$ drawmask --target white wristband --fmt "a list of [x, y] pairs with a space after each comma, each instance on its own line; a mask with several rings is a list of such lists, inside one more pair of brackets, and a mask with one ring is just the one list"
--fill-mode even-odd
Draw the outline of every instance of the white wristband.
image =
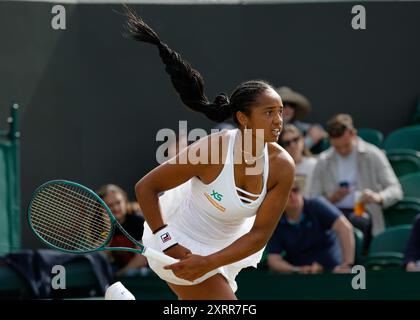
[[158, 231], [155, 235], [159, 242], [161, 249], [162, 252], [178, 243], [174, 237], [174, 235], [169, 226], [167, 226], [162, 229]]

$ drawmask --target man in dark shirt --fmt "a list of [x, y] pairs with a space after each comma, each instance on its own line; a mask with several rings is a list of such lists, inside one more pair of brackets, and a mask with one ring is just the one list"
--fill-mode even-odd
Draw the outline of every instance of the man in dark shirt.
[[325, 270], [337, 272], [349, 272], [354, 262], [355, 248], [353, 229], [351, 224], [338, 209], [322, 197], [314, 199], [304, 199], [301, 191], [303, 187], [302, 182], [297, 178], [289, 196], [285, 211], [270, 240], [267, 247], [269, 268], [275, 271], [284, 272], [316, 273]]

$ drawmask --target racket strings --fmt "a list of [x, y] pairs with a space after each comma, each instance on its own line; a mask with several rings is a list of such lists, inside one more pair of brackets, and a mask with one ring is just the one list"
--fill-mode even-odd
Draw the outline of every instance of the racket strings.
[[[98, 218], [94, 215], [86, 216], [91, 219], [95, 220], [100, 223], [103, 221], [102, 217], [108, 217], [108, 216], [103, 207], [98, 201], [97, 199], [84, 196], [79, 193], [83, 190], [78, 190], [78, 193], [70, 189], [67, 190], [57, 189], [52, 186], [52, 190], [57, 191], [57, 192], [50, 191], [50, 194], [57, 197], [61, 200], [64, 196], [63, 202], [73, 209], [75, 205], [80, 206], [83, 204], [88, 211], [96, 214], [100, 217]], [[78, 194], [89, 201], [82, 200], [77, 196]], [[74, 194], [69, 194], [66, 190], [71, 192]]]
[[[45, 213], [41, 216], [34, 214], [32, 216], [33, 224], [36, 230], [44, 234], [44, 239], [46, 235], [54, 238], [55, 235], [61, 235], [62, 239], [61, 243], [56, 245], [62, 247], [67, 245], [65, 241], [69, 242], [75, 248], [79, 247], [85, 250], [89, 247], [85, 245], [96, 247], [102, 243], [108, 233], [109, 228], [104, 230], [97, 230], [93, 228], [89, 228], [89, 225], [81, 223], [81, 216], [73, 216], [74, 220], [67, 218], [69, 211], [65, 212], [61, 209], [60, 216], [57, 216], [57, 212], [55, 210], [51, 210], [51, 205], [57, 205], [49, 201], [39, 207], [38, 203], [34, 203], [33, 210], [35, 212], [41, 212]], [[102, 239], [94, 235], [102, 234]], [[45, 216], [47, 213], [48, 217]]]
[[[94, 223], [98, 223], [99, 228], [95, 229], [102, 234], [104, 226], [106, 230], [109, 230], [111, 226], [111, 221], [109, 216], [105, 209], [98, 199], [91, 194], [86, 191], [75, 186], [67, 186], [67, 190], [65, 186], [57, 185], [55, 186], [60, 187], [62, 194], [59, 193], [58, 196], [64, 196], [64, 199], [68, 199], [69, 204], [70, 202], [71, 207], [84, 205], [84, 210], [80, 212], [82, 220], [85, 219], [89, 219], [91, 223], [89, 227], [94, 229], [95, 225]], [[70, 191], [72, 194], [67, 193], [66, 190]], [[55, 190], [54, 186], [51, 187]]]
[[[81, 193], [82, 190], [77, 190], [77, 192], [69, 188], [71, 188], [69, 185], [68, 189], [64, 188], [56, 188], [53, 186], [51, 186], [52, 189], [57, 191], [59, 195], [64, 195], [65, 197], [76, 201], [78, 204], [83, 202], [82, 198], [87, 199], [84, 203], [91, 208], [96, 211], [103, 212], [104, 210], [103, 206], [95, 199], [91, 197], [88, 197], [82, 194]], [[55, 186], [59, 187], [63, 186], [57, 185]], [[69, 191], [73, 194], [69, 194], [68, 192]]]
[[42, 238], [48, 242], [60, 248], [81, 251], [88, 251], [93, 250], [102, 245], [107, 238], [111, 228], [111, 220], [107, 213], [98, 200], [85, 191], [76, 187], [71, 188], [63, 185], [49, 185], [38, 193], [32, 202], [31, 221], [35, 231], [39, 233]]
[[[63, 249], [70, 250], [78, 250], [82, 249], [84, 251], [89, 251], [92, 249], [91, 248], [84, 246], [83, 243], [77, 242], [72, 241], [72, 240], [58, 234], [59, 233], [52, 234], [47, 232], [46, 230], [50, 230], [51, 225], [47, 225], [46, 228], [42, 228], [37, 230], [37, 231], [40, 235], [44, 239], [48, 242], [57, 246]], [[44, 223], [39, 223], [38, 226], [45, 227]]]
[[[72, 232], [77, 228], [83, 228], [83, 225], [74, 222], [65, 218], [57, 219], [50, 219], [46, 220], [36, 215], [32, 215], [32, 219], [39, 231], [44, 233], [47, 237], [49, 235], [44, 231], [49, 230], [54, 230], [55, 233], [63, 232], [67, 233]], [[45, 211], [53, 217], [56, 213], [48, 206], [40, 206], [35, 202], [33, 207], [36, 211], [41, 210]], [[86, 240], [86, 235], [89, 235], [89, 232], [82, 237], [76, 234], [72, 236], [74, 240], [78, 240], [78, 242], [71, 241], [77, 245], [83, 246]], [[99, 246], [102, 243], [100, 239], [96, 239], [90, 235], [89, 241], [97, 241]], [[67, 243], [62, 243], [65, 245]], [[45, 229], [38, 228], [40, 227]]]
[[[70, 212], [75, 209], [75, 205], [81, 206], [79, 205], [81, 204], [74, 201], [76, 200], [69, 199], [66, 197], [68, 200], [63, 199], [63, 196], [67, 196], [63, 193], [59, 194], [51, 191], [47, 194], [41, 194], [40, 192], [39, 196], [43, 201], [48, 202], [54, 207], [56, 204], [55, 200], [59, 201], [62, 209], [66, 209], [70, 210]], [[103, 208], [99, 208], [91, 211], [101, 215], [107, 216], [104, 209]], [[100, 223], [101, 223], [103, 219], [97, 218], [95, 218], [95, 222]], [[86, 218], [86, 215], [82, 215], [81, 218]], [[94, 216], [91, 216], [91, 220], [94, 219]], [[97, 231], [100, 231], [100, 228], [97, 228]]]
[[[60, 208], [64, 211], [65, 211], [67, 215], [63, 215], [58, 217], [59, 221], [61, 219], [67, 222], [72, 223], [72, 222], [77, 223], [77, 221], [89, 219], [89, 217], [85, 214], [79, 214], [78, 218], [80, 219], [78, 220], [74, 220], [74, 203], [70, 203], [66, 201], [62, 201], [61, 203], [60, 201], [61, 206]], [[57, 205], [58, 204], [54, 201], [56, 200], [57, 201], [62, 200], [58, 197], [54, 196], [50, 197], [45, 197], [47, 196], [40, 194], [40, 198], [43, 202], [47, 203], [53, 207]], [[101, 223], [102, 225], [103, 219], [91, 218], [90, 221], [98, 223], [98, 227], [95, 227], [95, 225], [91, 225], [91, 229], [98, 232], [102, 232], [104, 228], [100, 228]], [[81, 227], [85, 226], [85, 221], [81, 226]], [[51, 213], [54, 215], [54, 212]], [[34, 203], [38, 204], [37, 202]]]
[[[37, 207], [37, 203], [34, 207], [36, 213], [40, 210], [45, 213], [41, 216], [33, 215], [34, 227], [45, 236], [49, 236], [53, 238], [58, 234], [61, 235], [61, 242], [56, 244], [61, 247], [66, 245], [65, 240], [73, 247], [79, 247], [85, 250], [90, 246], [97, 247], [104, 239], [97, 238], [98, 231], [94, 230], [87, 224], [83, 224], [76, 222], [80, 220], [81, 216], [74, 216], [74, 220], [62, 217], [67, 217], [68, 212], [61, 210], [59, 218], [54, 210], [50, 210], [50, 206], [51, 202], [47, 202], [45, 206]], [[103, 232], [102, 238], [106, 238], [107, 232]], [[45, 218], [45, 214], [50, 215]], [[95, 235], [91, 233], [95, 231]]]

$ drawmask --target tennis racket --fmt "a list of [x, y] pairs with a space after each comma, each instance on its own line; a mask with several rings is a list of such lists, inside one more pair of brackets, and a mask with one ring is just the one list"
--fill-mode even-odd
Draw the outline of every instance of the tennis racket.
[[[53, 180], [45, 183], [36, 189], [30, 202], [28, 210], [28, 219], [30, 227], [36, 236], [43, 242], [51, 247], [65, 252], [78, 254], [104, 250], [117, 251], [128, 251], [142, 254], [148, 258], [157, 260], [167, 265], [177, 262], [178, 260], [153, 249], [146, 247], [128, 234], [118, 222], [108, 207], [98, 195], [87, 187], [74, 182], [63, 180]], [[115, 226], [119, 228], [123, 234], [139, 248], [119, 247], [106, 247], [111, 240]]]

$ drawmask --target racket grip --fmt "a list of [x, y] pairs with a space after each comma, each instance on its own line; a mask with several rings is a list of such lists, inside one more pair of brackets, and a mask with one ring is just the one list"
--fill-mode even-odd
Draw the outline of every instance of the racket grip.
[[178, 262], [180, 260], [171, 257], [163, 253], [150, 248], [145, 248], [144, 252], [143, 253], [144, 256], [151, 259], [154, 259], [168, 265]]

